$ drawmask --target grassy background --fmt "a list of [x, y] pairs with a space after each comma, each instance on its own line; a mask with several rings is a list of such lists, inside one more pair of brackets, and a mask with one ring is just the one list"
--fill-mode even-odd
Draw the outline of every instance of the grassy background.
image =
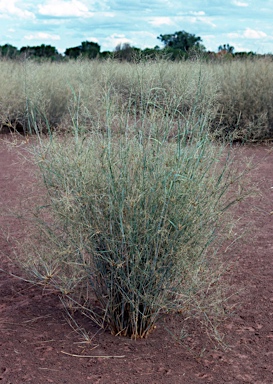
[[22, 62], [0, 61], [0, 125], [19, 127], [29, 132], [39, 129], [57, 128], [66, 131], [71, 130], [76, 124], [77, 129], [88, 130], [100, 128], [104, 132], [110, 120], [115, 129], [122, 131], [136, 121], [141, 125], [141, 116], [151, 112], [151, 122], [170, 116], [175, 119], [186, 119], [192, 114], [193, 108], [198, 113], [210, 112], [211, 128], [216, 135], [251, 141], [272, 138], [273, 126], [273, 62], [268, 59], [259, 59], [255, 60], [235, 61], [217, 63], [193, 62], [172, 62], [161, 60], [157, 62], [121, 63], [114, 61], [99, 62], [95, 61], [71, 61], [67, 63], [35, 63], [31, 61]]

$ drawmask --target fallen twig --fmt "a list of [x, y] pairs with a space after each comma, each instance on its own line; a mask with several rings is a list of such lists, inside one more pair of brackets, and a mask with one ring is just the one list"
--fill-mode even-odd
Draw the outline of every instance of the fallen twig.
[[60, 352], [62, 353], [73, 357], [82, 358], [125, 358], [125, 355], [117, 356], [106, 356], [100, 355], [94, 356], [88, 355], [90, 356], [86, 355], [81, 355], [73, 354], [63, 351]]

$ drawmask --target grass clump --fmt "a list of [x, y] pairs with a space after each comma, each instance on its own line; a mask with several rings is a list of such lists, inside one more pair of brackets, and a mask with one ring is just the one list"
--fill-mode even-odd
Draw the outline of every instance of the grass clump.
[[220, 138], [228, 138], [245, 142], [252, 142], [272, 139], [273, 135], [273, 95], [272, 91], [273, 77], [272, 73], [273, 65], [273, 61], [265, 58], [251, 60], [227, 62], [215, 66], [215, 75], [219, 80], [218, 108], [218, 112], [215, 118], [214, 125]]
[[[230, 172], [228, 157], [223, 153], [223, 148], [212, 144], [208, 129], [208, 118], [204, 115], [199, 117], [192, 115], [192, 119], [177, 127], [171, 141], [168, 132], [155, 136], [153, 127], [143, 120], [144, 133], [137, 126], [134, 131], [131, 127], [121, 135], [114, 133], [109, 127], [105, 135], [99, 130], [89, 134], [60, 137], [53, 135], [50, 140], [42, 141], [35, 151], [46, 191], [46, 200], [36, 213], [35, 228], [39, 227], [37, 242], [33, 241], [34, 235], [32, 231], [32, 246], [27, 253], [24, 265], [40, 282], [57, 290], [71, 309], [79, 308], [101, 326], [109, 328], [113, 334], [139, 338], [145, 337], [150, 333], [161, 314], [174, 311], [183, 311], [196, 301], [205, 313], [202, 291], [210, 292], [208, 309], [215, 299], [209, 286], [218, 279], [216, 249], [219, 244], [225, 210], [240, 198], [236, 192], [227, 194], [230, 184], [234, 185], [236, 178]], [[166, 128], [174, 133], [174, 128], [171, 124]]]

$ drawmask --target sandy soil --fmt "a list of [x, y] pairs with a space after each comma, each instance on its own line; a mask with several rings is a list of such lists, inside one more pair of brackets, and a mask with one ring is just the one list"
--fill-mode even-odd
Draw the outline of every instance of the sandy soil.
[[[80, 384], [84, 383], [101, 384], [116, 383], [161, 384], [192, 383], [273, 384], [273, 153], [267, 145], [238, 149], [238, 156], [253, 156], [259, 165], [250, 175], [252, 182], [259, 184], [261, 194], [242, 204], [236, 213], [247, 212], [246, 218], [241, 224], [242, 228], [248, 220], [252, 222], [252, 230], [245, 239], [227, 252], [226, 256], [238, 262], [232, 272], [232, 282], [238, 291], [244, 288], [239, 297], [240, 304], [230, 318], [222, 324], [222, 330], [226, 335], [225, 341], [231, 347], [226, 350], [216, 348], [196, 322], [191, 323], [188, 336], [181, 340], [176, 340], [168, 333], [178, 334], [183, 325], [181, 316], [164, 318], [158, 325], [156, 330], [147, 339], [134, 341], [129, 339], [111, 336], [107, 331], [101, 331], [84, 318], [78, 315], [77, 322], [88, 331], [90, 341], [86, 342], [80, 333], [76, 333], [68, 323], [57, 296], [10, 275], [0, 270], [0, 382], [7, 384], [33, 383], [37, 384], [54, 383]], [[28, 145], [23, 137], [11, 137], [0, 135], [0, 267], [7, 272], [21, 273], [9, 259], [15, 247], [20, 247], [23, 231], [20, 220], [8, 213], [8, 209], [18, 206], [30, 188], [34, 168], [20, 157]]]

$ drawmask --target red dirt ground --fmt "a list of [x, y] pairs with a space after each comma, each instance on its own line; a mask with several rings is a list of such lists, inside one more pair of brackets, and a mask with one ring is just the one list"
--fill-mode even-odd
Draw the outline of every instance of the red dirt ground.
[[[85, 344], [81, 335], [72, 330], [66, 319], [57, 295], [45, 293], [38, 287], [0, 271], [0, 382], [7, 384], [35, 383], [74, 384], [88, 383], [99, 384], [145, 384], [192, 384], [196, 383], [273, 384], [273, 216], [273, 153], [269, 146], [256, 146], [242, 149], [238, 147], [238, 156], [253, 156], [260, 164], [250, 175], [252, 182], [259, 184], [261, 194], [244, 203], [239, 207], [238, 212], [248, 212], [247, 219], [241, 223], [242, 228], [248, 220], [252, 222], [252, 233], [226, 253], [228, 258], [239, 261], [232, 273], [232, 282], [238, 291], [244, 288], [239, 297], [240, 306], [236, 307], [234, 314], [223, 323], [222, 328], [226, 335], [225, 341], [231, 347], [226, 350], [216, 348], [196, 322], [191, 322], [190, 335], [179, 341], [171, 337], [165, 326], [174, 334], [178, 334], [182, 328], [182, 316], [166, 318], [159, 323], [156, 330], [147, 339], [135, 341], [110, 335], [107, 331], [100, 331], [86, 319], [79, 316], [78, 323], [87, 329], [91, 342]], [[19, 156], [27, 145], [22, 137], [11, 137], [0, 135], [0, 267], [4, 270], [16, 274], [20, 273], [9, 259], [13, 248], [19, 245], [23, 234], [19, 220], [7, 213], [7, 209], [16, 207], [22, 199], [22, 186], [25, 186], [24, 195], [28, 195], [26, 181], [31, 179], [33, 168]]]

